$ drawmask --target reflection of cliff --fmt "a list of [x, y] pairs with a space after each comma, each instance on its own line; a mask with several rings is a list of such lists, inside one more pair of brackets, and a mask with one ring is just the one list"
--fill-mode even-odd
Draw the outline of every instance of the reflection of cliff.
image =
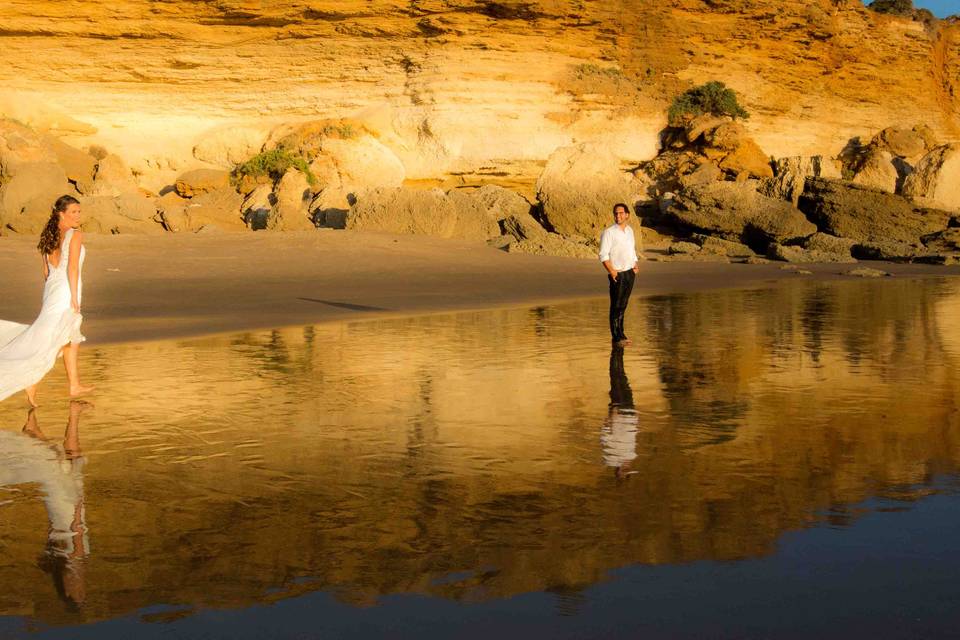
[[[119, 346], [98, 349], [87, 361], [105, 400], [88, 428], [86, 494], [99, 549], [87, 567], [88, 617], [111, 616], [157, 602], [238, 605], [266, 598], [265, 589], [288, 583], [292, 591], [330, 587], [352, 602], [369, 603], [383, 593], [418, 591], [460, 599], [484, 599], [549, 588], [563, 593], [602, 579], [608, 570], [628, 564], [745, 558], [770, 553], [783, 531], [807, 525], [827, 509], [842, 523], [848, 505], [881, 493], [909, 499], [935, 475], [956, 473], [960, 464], [960, 390], [956, 314], [960, 294], [955, 283], [930, 281], [871, 284], [800, 284], [769, 291], [725, 292], [635, 301], [628, 322], [640, 347], [628, 350], [623, 363], [637, 417], [635, 474], [620, 483], [604, 462], [600, 436], [610, 413], [611, 370], [602, 304], [585, 303], [535, 311], [499, 311], [285, 330], [184, 343]], [[18, 585], [0, 601], [4, 611], [36, 611], [41, 618], [59, 618], [48, 582], [13, 580], [36, 548], [17, 544], [0, 564], [0, 584]], [[23, 523], [38, 519], [27, 503], [18, 500], [1, 508], [0, 542], [22, 539]]]

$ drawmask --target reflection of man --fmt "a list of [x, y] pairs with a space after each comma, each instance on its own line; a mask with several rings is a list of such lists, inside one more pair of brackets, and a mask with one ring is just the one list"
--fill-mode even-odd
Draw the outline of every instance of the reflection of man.
[[610, 384], [610, 400], [608, 417], [601, 431], [601, 443], [604, 461], [607, 466], [615, 468], [618, 477], [625, 475], [630, 464], [636, 457], [636, 439], [638, 427], [638, 416], [634, 406], [632, 392], [623, 366], [623, 348], [615, 346], [611, 351], [609, 364]]
[[49, 522], [48, 539], [45, 552], [40, 561], [41, 567], [52, 574], [57, 591], [63, 599], [73, 606], [83, 605], [86, 597], [84, 561], [89, 551], [84, 508], [82, 471], [84, 462], [79, 450], [79, 416], [89, 404], [75, 400], [70, 406], [70, 412], [62, 446], [48, 442], [38, 423], [35, 408], [29, 411], [22, 435], [0, 431], [0, 486], [33, 483], [40, 484]]
[[633, 229], [627, 225], [631, 212], [625, 203], [614, 204], [613, 212], [615, 223], [603, 231], [600, 241], [599, 257], [608, 274], [610, 301], [609, 322], [613, 342], [621, 346], [631, 344], [623, 329], [624, 315], [634, 283], [638, 260]]

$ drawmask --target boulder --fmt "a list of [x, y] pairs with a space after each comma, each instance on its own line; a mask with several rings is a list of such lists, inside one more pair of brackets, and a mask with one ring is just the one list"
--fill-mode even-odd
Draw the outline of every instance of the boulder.
[[817, 249], [807, 249], [799, 246], [783, 245], [775, 243], [768, 246], [767, 257], [791, 263], [857, 263], [856, 259], [851, 256], [849, 252], [845, 254], [824, 251]]
[[188, 171], [182, 174], [176, 179], [175, 188], [178, 195], [185, 198], [191, 198], [207, 192], [230, 187], [230, 175], [228, 171], [201, 168]]
[[273, 230], [293, 231], [300, 230], [310, 230], [315, 228], [309, 209], [313, 196], [311, 187], [306, 176], [298, 170], [291, 168], [286, 171], [274, 190], [275, 203], [267, 221], [266, 228]]
[[878, 269], [867, 267], [858, 267], [845, 272], [845, 275], [864, 278], [875, 278], [892, 276], [891, 273]]
[[931, 135], [930, 129], [922, 125], [918, 125], [912, 129], [905, 129], [894, 127], [889, 127], [876, 134], [869, 145], [889, 152], [892, 156], [907, 159], [918, 159], [930, 149], [927, 145]]
[[924, 205], [940, 208], [955, 212], [960, 211], [960, 149], [960, 144], [954, 143], [940, 146], [933, 149], [918, 162], [913, 172], [905, 179], [902, 192], [904, 196]]
[[482, 206], [488, 216], [497, 222], [501, 222], [511, 217], [522, 219], [526, 216], [530, 217], [531, 205], [523, 196], [506, 188], [495, 185], [484, 185], [470, 194]]
[[53, 203], [60, 195], [76, 193], [59, 164], [46, 162], [16, 164], [16, 174], [4, 181], [0, 189], [0, 228], [5, 228], [16, 233], [40, 233], [50, 216]]
[[16, 175], [20, 167], [25, 165], [46, 164], [55, 164], [58, 160], [55, 152], [48, 143], [48, 139], [19, 123], [3, 118], [0, 122], [0, 177], [7, 178]]
[[272, 186], [268, 184], [261, 184], [248, 194], [241, 206], [242, 217], [247, 225], [253, 230], [259, 230], [266, 229], [276, 201]]
[[88, 182], [93, 179], [98, 161], [90, 154], [67, 144], [56, 138], [51, 138], [49, 144], [55, 155], [57, 163], [65, 172], [67, 179], [75, 183]]
[[[646, 184], [620, 169], [620, 160], [604, 145], [585, 143], [558, 149], [549, 157], [536, 185], [537, 196], [542, 206], [543, 216], [551, 228], [562, 235], [578, 235], [591, 238], [598, 238], [603, 229], [613, 223], [612, 214], [613, 205], [619, 202], [625, 203], [632, 209], [646, 188]], [[632, 219], [635, 230], [639, 228], [639, 222], [634, 215]]]
[[598, 260], [597, 248], [585, 242], [569, 239], [555, 233], [548, 233], [538, 238], [512, 241], [504, 249], [510, 253], [523, 253], [563, 257], [589, 259]]
[[118, 213], [123, 216], [132, 220], [146, 222], [159, 222], [162, 218], [156, 198], [147, 195], [138, 191], [133, 192], [127, 192], [117, 197], [115, 202]]
[[715, 160], [710, 160], [699, 154], [689, 150], [685, 151], [670, 150], [661, 153], [655, 158], [641, 165], [644, 176], [649, 180], [648, 192], [655, 196], [662, 197], [666, 194], [679, 190], [681, 186], [680, 181], [682, 177], [694, 172], [705, 162], [711, 162], [715, 167], [724, 154], [720, 154]]
[[916, 258], [927, 253], [926, 249], [920, 244], [914, 244], [892, 240], [875, 240], [855, 244], [852, 248], [852, 254], [859, 259], [892, 261], [897, 262], [911, 262]]
[[821, 156], [801, 157], [797, 156], [778, 159], [774, 165], [774, 177], [762, 181], [759, 188], [761, 194], [789, 201], [796, 207], [804, 188], [806, 177], [840, 178], [840, 169], [834, 160], [825, 159]]
[[720, 126], [733, 122], [729, 116], [717, 116], [709, 113], [705, 113], [691, 119], [684, 127], [685, 139], [688, 144], [693, 144], [697, 142], [699, 138], [705, 134], [712, 134]]
[[190, 230], [189, 218], [185, 211], [189, 201], [181, 197], [174, 191], [170, 191], [157, 199], [157, 206], [159, 210], [162, 224], [168, 231], [175, 232], [184, 232]]
[[897, 169], [894, 165], [892, 155], [888, 152], [875, 147], [869, 147], [860, 159], [860, 164], [854, 175], [852, 183], [888, 193], [896, 193], [899, 175]]
[[850, 256], [852, 247], [856, 242], [849, 238], [838, 237], [823, 233], [817, 232], [804, 240], [802, 244], [804, 248], [809, 250], [835, 254], [842, 256]]
[[451, 190], [446, 195], [457, 210], [457, 223], [454, 229], [452, 237], [467, 239], [487, 239], [494, 238], [500, 235], [500, 227], [495, 218], [488, 214], [487, 209], [469, 191]]
[[712, 162], [705, 162], [688, 174], [680, 177], [679, 182], [680, 187], [689, 187], [707, 184], [720, 180], [723, 176], [721, 168]]
[[720, 238], [699, 234], [694, 234], [693, 239], [700, 244], [702, 252], [734, 258], [746, 258], [754, 256], [755, 252], [748, 246], [744, 244], [727, 240]]
[[938, 210], [919, 207], [899, 196], [881, 192], [848, 182], [815, 178], [809, 178], [806, 182], [806, 188], [799, 202], [799, 207], [822, 231], [832, 235], [849, 238], [859, 243], [892, 241], [919, 246], [919, 237], [946, 229], [950, 220], [950, 213]]
[[949, 228], [941, 232], [925, 236], [921, 239], [925, 247], [929, 250], [935, 252], [949, 252], [960, 251], [960, 228]]
[[754, 142], [745, 128], [742, 124], [729, 120], [725, 123], [706, 132], [704, 137], [705, 141], [708, 145], [717, 149], [729, 152], [735, 151], [748, 142]]
[[331, 216], [331, 220], [342, 220], [347, 212], [361, 194], [376, 189], [398, 188], [402, 185], [406, 174], [404, 166], [394, 152], [367, 133], [362, 133], [350, 138], [321, 137], [311, 149], [317, 153], [310, 165], [311, 172], [316, 176], [318, 193], [310, 208], [322, 224], [327, 216]]
[[135, 190], [137, 185], [132, 174], [123, 159], [114, 154], [109, 154], [98, 162], [96, 172], [92, 181], [84, 180], [77, 181], [77, 190], [86, 195], [118, 196], [122, 193]]
[[[366, 230], [405, 234], [429, 235], [444, 238], [466, 238], [485, 241], [489, 237], [486, 228], [474, 219], [460, 220], [462, 201], [456, 202], [439, 189], [425, 190], [413, 190], [401, 188], [388, 189], [377, 189], [360, 196], [346, 218], [345, 228], [353, 230]], [[486, 217], [478, 207], [466, 208], [463, 215], [467, 218]]]
[[221, 230], [228, 231], [244, 230], [246, 226], [241, 211], [244, 198], [232, 188], [223, 188], [208, 192], [191, 199], [185, 210], [189, 223], [190, 230], [197, 231], [208, 225], [212, 225]]
[[668, 214], [678, 225], [689, 230], [751, 245], [765, 245], [770, 242], [781, 242], [803, 238], [816, 232], [816, 227], [806, 219], [801, 212], [782, 200], [767, 197], [757, 193], [757, 181], [749, 181], [745, 183], [719, 182], [687, 189], [676, 195]]
[[728, 173], [735, 176], [745, 175], [755, 178], [770, 178], [774, 175], [769, 158], [753, 140], [746, 139], [720, 162], [719, 167]]
[[666, 252], [671, 255], [682, 254], [693, 254], [701, 251], [701, 246], [692, 242], [681, 241], [677, 241], [670, 244]]
[[[163, 227], [152, 220], [138, 219], [125, 215], [120, 206], [120, 199], [106, 195], [100, 196], [81, 196], [80, 200], [83, 213], [83, 228], [86, 232], [108, 234], [157, 234], [163, 232]], [[132, 215], [143, 215], [144, 208], [133, 205], [140, 210]]]

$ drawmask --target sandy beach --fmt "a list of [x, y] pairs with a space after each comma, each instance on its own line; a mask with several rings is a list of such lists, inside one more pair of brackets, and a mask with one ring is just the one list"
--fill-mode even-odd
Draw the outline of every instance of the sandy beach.
[[[137, 341], [366, 318], [545, 303], [572, 299], [607, 296], [603, 269], [593, 261], [506, 253], [481, 245], [420, 237], [324, 230], [317, 233], [280, 233], [140, 236], [87, 235], [88, 255], [84, 270], [84, 332], [92, 343]], [[855, 266], [879, 267], [899, 277], [928, 277], [960, 275], [960, 268], [882, 263], [803, 265], [813, 275], [799, 275], [780, 262], [762, 265], [645, 261], [633, 295], [646, 296], [720, 288], [766, 286], [800, 278], [837, 279]], [[42, 284], [34, 237], [0, 237], [0, 318], [30, 323], [39, 309]]]

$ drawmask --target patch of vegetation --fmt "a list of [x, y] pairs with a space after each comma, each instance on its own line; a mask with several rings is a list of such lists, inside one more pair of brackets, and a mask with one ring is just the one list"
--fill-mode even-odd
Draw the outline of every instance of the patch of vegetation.
[[315, 185], [317, 180], [310, 170], [309, 164], [303, 157], [283, 148], [277, 148], [265, 151], [254, 156], [234, 169], [231, 176], [235, 184], [248, 177], [256, 180], [267, 177], [274, 182], [279, 181], [289, 169], [293, 168], [303, 173], [311, 186]]
[[598, 65], [590, 63], [586, 63], [575, 66], [573, 71], [575, 76], [579, 80], [586, 79], [592, 77], [604, 77], [612, 79], [619, 80], [624, 78], [623, 72], [618, 67], [601, 67]]
[[684, 122], [697, 116], [707, 113], [718, 116], [729, 116], [735, 119], [749, 119], [749, 114], [738, 102], [736, 93], [722, 82], [716, 81], [711, 81], [686, 91], [675, 98], [668, 111], [668, 121], [671, 126], [682, 126]]
[[875, 0], [868, 5], [868, 8], [876, 12], [881, 13], [890, 14], [907, 17], [913, 17], [914, 9], [912, 0]]

